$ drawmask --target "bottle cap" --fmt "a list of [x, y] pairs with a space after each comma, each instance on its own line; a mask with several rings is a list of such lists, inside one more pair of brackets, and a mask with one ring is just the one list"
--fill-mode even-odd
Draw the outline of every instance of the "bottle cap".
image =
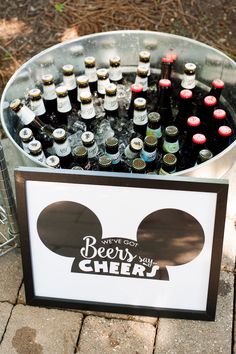
[[144, 139], [144, 142], [145, 144], [153, 147], [157, 145], [157, 138], [155, 136], [151, 135], [150, 136], [146, 136]]
[[139, 53], [139, 60], [142, 62], [149, 62], [150, 58], [151, 55], [149, 51], [144, 51], [146, 50], [142, 51]]
[[54, 139], [56, 140], [60, 140], [64, 139], [66, 135], [66, 131], [62, 128], [58, 128], [54, 130], [52, 134]]
[[207, 149], [203, 149], [199, 151], [199, 156], [201, 161], [203, 162], [208, 160], [212, 158], [213, 157], [213, 153], [209, 150]]
[[85, 170], [80, 166], [74, 166], [70, 169], [75, 170]]
[[40, 89], [36, 88], [29, 90], [28, 94], [29, 94], [30, 99], [34, 99], [37, 98], [37, 99], [41, 98], [41, 94], [42, 96]]
[[117, 86], [113, 83], [108, 84], [105, 88], [105, 90], [106, 94], [110, 95], [109, 94], [115, 95], [117, 92]]
[[24, 141], [25, 140], [27, 141], [29, 139], [33, 136], [33, 133], [31, 129], [29, 128], [24, 128], [20, 130], [19, 134], [20, 138]]
[[35, 154], [41, 151], [42, 150], [42, 146], [41, 142], [37, 140], [35, 140], [31, 141], [28, 145], [28, 147], [31, 153], [34, 154]]
[[188, 118], [187, 121], [187, 125], [192, 127], [196, 127], [200, 125], [201, 123], [200, 119], [196, 116], [192, 116]]
[[90, 68], [94, 67], [95, 66], [95, 62], [96, 62], [95, 58], [91, 56], [89, 56], [84, 59], [85, 67]]
[[147, 77], [148, 73], [148, 68], [144, 66], [140, 65], [137, 67], [137, 75], [138, 75], [143, 78]]
[[213, 116], [214, 118], [219, 120], [227, 118], [226, 117], [226, 111], [222, 109], [216, 109], [215, 111], [214, 109]]
[[167, 53], [165, 57], [172, 60], [174, 62], [177, 58], [177, 54], [175, 53]]
[[206, 96], [204, 99], [204, 104], [207, 106], [215, 106], [217, 103], [217, 99], [213, 96]]
[[220, 135], [224, 137], [228, 137], [232, 135], [232, 129], [228, 126], [223, 126], [219, 127], [218, 131], [219, 135]]
[[192, 142], [199, 145], [204, 144], [206, 143], [206, 139], [205, 135], [201, 134], [197, 133], [199, 134], [194, 134], [192, 138]]
[[89, 78], [85, 75], [81, 75], [77, 77], [76, 80], [77, 83], [79, 87], [87, 87], [89, 84]]
[[76, 157], [86, 157], [88, 155], [88, 151], [87, 151], [86, 147], [82, 146], [76, 146], [73, 150], [73, 155]]
[[137, 98], [134, 100], [134, 108], [143, 109], [147, 108], [146, 107], [146, 99], [145, 99], [141, 97]]
[[180, 91], [180, 98], [185, 99], [183, 100], [187, 99], [191, 99], [193, 96], [193, 95], [192, 91], [187, 89], [184, 89]]
[[175, 155], [171, 153], [168, 153], [164, 155], [162, 161], [163, 159], [163, 162], [167, 165], [171, 166], [176, 164], [177, 160], [176, 156]]
[[171, 81], [167, 79], [163, 79], [159, 80], [159, 86], [162, 87], [170, 87], [171, 85]]
[[136, 84], [132, 84], [131, 87], [131, 91], [134, 92], [138, 93], [143, 91], [143, 86], [141, 84], [137, 83]]
[[133, 160], [132, 164], [132, 168], [137, 171], [143, 171], [146, 167], [146, 162], [141, 158], [137, 158]]
[[156, 122], [155, 123], [160, 121], [161, 117], [159, 113], [157, 112], [150, 112], [148, 115], [148, 121], [152, 122]]
[[81, 103], [88, 103], [92, 102], [92, 96], [90, 92], [85, 91], [80, 93], [80, 97]]
[[67, 64], [63, 66], [62, 69], [64, 74], [73, 74], [74, 70], [74, 68], [72, 64]]
[[99, 79], [104, 80], [108, 78], [109, 76], [108, 70], [104, 68], [99, 69], [97, 71], [97, 75]]
[[17, 98], [17, 99], [12, 100], [10, 104], [10, 108], [14, 111], [16, 112], [19, 111], [22, 106], [22, 104], [21, 100]]
[[169, 64], [173, 63], [173, 58], [171, 57], [165, 56], [167, 57], [162, 57], [162, 63], [171, 63]]
[[106, 139], [105, 144], [106, 146], [110, 147], [114, 147], [118, 145], [118, 139], [115, 137], [110, 137]]
[[60, 160], [58, 156], [54, 155], [49, 155], [51, 156], [48, 156], [46, 160], [46, 164], [50, 167], [57, 168], [60, 166]]
[[52, 74], [46, 74], [42, 76], [42, 80], [43, 84], [50, 84], [54, 82], [54, 79]]
[[224, 81], [223, 81], [219, 79], [214, 79], [212, 82], [212, 86], [217, 89], [223, 89], [224, 87]]
[[110, 66], [115, 67], [121, 66], [120, 65], [120, 63], [121, 61], [119, 56], [115, 56], [109, 59]]
[[106, 155], [102, 155], [101, 157], [100, 155], [98, 162], [99, 166], [106, 167], [110, 167], [112, 163], [112, 161], [110, 157]]
[[82, 142], [86, 145], [86, 144], [90, 144], [93, 143], [94, 139], [94, 134], [92, 132], [88, 131], [87, 131], [83, 133], [82, 132], [81, 138]]
[[130, 145], [133, 150], [133, 151], [137, 152], [141, 151], [141, 150], [143, 147], [143, 141], [139, 138], [135, 137], [137, 138], [133, 138], [130, 142]]
[[68, 95], [68, 92], [66, 86], [62, 85], [58, 86], [55, 90], [55, 91], [58, 97], [64, 97]]
[[165, 134], [169, 136], [177, 136], [178, 134], [178, 128], [176, 126], [170, 125], [172, 126], [167, 126], [165, 129]]
[[196, 69], [196, 65], [193, 63], [186, 63], [184, 67], [185, 68], [184, 71], [185, 73], [191, 75], [191, 74], [195, 74]]

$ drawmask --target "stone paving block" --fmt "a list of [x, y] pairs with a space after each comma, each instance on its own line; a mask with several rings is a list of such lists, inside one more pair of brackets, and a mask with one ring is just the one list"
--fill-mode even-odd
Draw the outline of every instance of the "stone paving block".
[[21, 304], [25, 305], [26, 304], [25, 291], [24, 287], [24, 283], [22, 283], [22, 284], [19, 291], [17, 300], [17, 304]]
[[153, 349], [155, 334], [155, 327], [149, 323], [145, 323], [114, 319], [106, 319], [101, 317], [89, 316], [85, 318], [79, 340], [77, 354], [109, 354], [113, 353], [126, 354], [153, 354]]
[[216, 318], [215, 322], [167, 319], [160, 318], [159, 322], [156, 340], [156, 344], [154, 354], [181, 354], [185, 353], [192, 354], [231, 354], [232, 338], [233, 304], [234, 276], [233, 273], [221, 272], [221, 276], [219, 288]]
[[14, 249], [0, 258], [0, 270], [1, 268], [0, 277], [0, 302], [7, 301], [14, 304], [16, 302], [17, 296], [20, 286], [22, 282], [22, 270], [20, 250], [18, 249]]
[[82, 315], [78, 313], [67, 311], [26, 306], [19, 304], [14, 307], [7, 329], [0, 347], [0, 354], [66, 354], [74, 354], [75, 349], [82, 322]]
[[0, 302], [0, 336], [0, 342], [1, 344], [1, 339], [3, 335], [4, 334], [8, 319], [9, 319], [13, 305], [6, 302]]

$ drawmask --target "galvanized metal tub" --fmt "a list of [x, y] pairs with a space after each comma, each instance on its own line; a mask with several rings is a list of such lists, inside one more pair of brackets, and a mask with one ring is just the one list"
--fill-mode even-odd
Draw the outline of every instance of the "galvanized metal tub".
[[[114, 55], [119, 55], [122, 60], [122, 68], [124, 72], [136, 72], [138, 53], [145, 49], [151, 51], [151, 67], [157, 73], [159, 72], [161, 59], [166, 53], [173, 52], [178, 56], [175, 67], [175, 74], [178, 79], [182, 77], [184, 62], [194, 62], [197, 66], [197, 77], [198, 84], [207, 90], [210, 86], [212, 79], [221, 78], [225, 83], [223, 95], [223, 100], [236, 125], [236, 63], [222, 52], [200, 42], [179, 36], [165, 33], [145, 31], [113, 31], [84, 36], [77, 39], [59, 44], [43, 51], [29, 60], [18, 69], [10, 79], [5, 88], [1, 100], [1, 120], [3, 128], [14, 147], [22, 164], [28, 166], [45, 166], [26, 153], [19, 145], [19, 139], [16, 128], [16, 117], [10, 112], [9, 103], [13, 98], [22, 98], [28, 90], [40, 84], [42, 75], [46, 73], [52, 73], [57, 82], [61, 81], [61, 66], [69, 63], [74, 65], [76, 75], [84, 73], [84, 56], [94, 56], [98, 67], [108, 66], [109, 58]], [[179, 172], [174, 175], [221, 178], [228, 172], [234, 163], [236, 154], [236, 142], [233, 142], [230, 146], [212, 159], [196, 167]]]

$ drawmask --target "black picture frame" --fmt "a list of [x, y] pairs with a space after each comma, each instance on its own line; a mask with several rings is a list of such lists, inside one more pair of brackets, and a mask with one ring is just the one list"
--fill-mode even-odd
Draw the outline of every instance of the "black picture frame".
[[[57, 170], [44, 168], [30, 167], [20, 167], [15, 170], [15, 181], [18, 219], [20, 231], [20, 240], [26, 300], [28, 305], [39, 306], [111, 312], [135, 315], [176, 318], [213, 321], [215, 317], [222, 252], [225, 220], [227, 202], [228, 186], [228, 181], [220, 179], [212, 179], [172, 176], [166, 176], [138, 175], [122, 173], [113, 173], [86, 171]], [[166, 195], [180, 190], [182, 196], [189, 192], [197, 192], [196, 196], [200, 201], [202, 196], [214, 196], [215, 200], [214, 213], [214, 217], [209, 222], [212, 229], [212, 247], [210, 251], [209, 268], [209, 276], [207, 282], [207, 292], [204, 300], [206, 304], [205, 308], [200, 310], [193, 308], [174, 308], [170, 305], [164, 307], [160, 306], [154, 306], [148, 303], [144, 305], [128, 304], [124, 302], [116, 303], [107, 301], [79, 299], [74, 299], [63, 297], [58, 293], [54, 296], [45, 296], [37, 295], [35, 288], [35, 277], [32, 266], [35, 256], [32, 246], [33, 237], [30, 230], [29, 224], [31, 221], [32, 205], [29, 205], [28, 184], [35, 181], [35, 190], [37, 190], [37, 183], [50, 183], [51, 189], [45, 189], [45, 194], [40, 194], [31, 203], [38, 205], [39, 201], [44, 199], [45, 196], [51, 193], [54, 185], [59, 183], [61, 187], [69, 186], [72, 188], [85, 188], [82, 186], [112, 187], [122, 187], [130, 189], [135, 188], [146, 193], [147, 190], [164, 191]], [[45, 262], [49, 262], [50, 254], [50, 250], [48, 254], [48, 259], [43, 258]], [[94, 278], [107, 276], [98, 274]], [[118, 279], [112, 276], [106, 279]], [[119, 279], [124, 278], [119, 275]], [[146, 280], [147, 284], [151, 280]], [[191, 303], [191, 299], [186, 297]], [[127, 203], [131, 202], [128, 198]], [[191, 205], [191, 199], [188, 204]]]

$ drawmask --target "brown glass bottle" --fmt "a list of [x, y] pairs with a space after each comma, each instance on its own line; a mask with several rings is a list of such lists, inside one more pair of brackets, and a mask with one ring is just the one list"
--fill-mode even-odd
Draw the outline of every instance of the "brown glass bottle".
[[71, 149], [67, 136], [67, 132], [62, 128], [58, 128], [53, 131], [54, 145], [54, 147], [56, 155], [60, 158], [60, 163], [62, 168], [69, 168], [73, 161], [72, 152], [71, 154]]
[[160, 175], [165, 175], [172, 174], [176, 172], [176, 169], [177, 159], [175, 155], [171, 153], [166, 153], [162, 158], [161, 162], [161, 166], [158, 173]]
[[222, 91], [224, 87], [224, 81], [220, 79], [214, 79], [211, 84], [211, 88], [209, 94], [207, 95], [211, 96], [214, 96], [217, 100], [219, 102], [222, 92]]
[[56, 116], [57, 121], [53, 122], [55, 127], [60, 127], [66, 130], [67, 130], [68, 120], [70, 116], [72, 113], [72, 107], [71, 103], [66, 86], [62, 85], [63, 86], [59, 86], [56, 88], [57, 100], [57, 118]]
[[196, 165], [198, 165], [211, 159], [212, 157], [213, 159], [213, 153], [208, 149], [203, 149], [199, 151], [198, 157], [196, 163]]
[[218, 128], [216, 137], [215, 142], [215, 144], [211, 146], [211, 150], [214, 155], [218, 154], [219, 153], [228, 147], [233, 141], [233, 133], [232, 129], [228, 126], [227, 125], [223, 125]]
[[186, 63], [184, 66], [184, 71], [183, 78], [181, 82], [181, 85], [182, 89], [194, 90], [196, 86], [196, 79], [195, 81], [196, 73], [196, 65], [193, 63]]
[[143, 97], [147, 98], [148, 82], [148, 68], [145, 66], [138, 66], [137, 69], [136, 73], [135, 84], [141, 84], [143, 88]]
[[111, 83], [118, 84], [122, 84], [123, 80], [123, 76], [122, 71], [120, 66], [121, 62], [120, 58], [119, 56], [115, 56], [109, 59], [110, 68], [109, 66], [109, 79]]
[[111, 137], [105, 140], [105, 147], [106, 155], [110, 158], [112, 162], [112, 166], [114, 171], [120, 172], [124, 169], [122, 169], [121, 156], [119, 149], [119, 142], [117, 138], [115, 137]]
[[44, 152], [42, 148], [42, 146], [41, 142], [35, 139], [28, 144], [29, 152], [30, 150], [30, 155], [36, 159], [38, 161], [43, 164], [46, 164], [46, 158]]
[[49, 115], [47, 114], [44, 102], [42, 98], [42, 94], [40, 90], [41, 89], [36, 88], [35, 89], [31, 89], [28, 93], [30, 101], [30, 106], [31, 110], [35, 113], [35, 115], [39, 117], [40, 120], [46, 124], [50, 123], [49, 122]]
[[80, 97], [81, 93], [84, 93], [91, 94], [91, 92], [89, 84], [89, 80], [87, 76], [85, 75], [81, 75], [76, 78], [77, 86], [77, 101], [79, 108], [80, 106], [81, 101]]
[[66, 88], [67, 89], [71, 104], [76, 106], [77, 104], [77, 87], [76, 80], [74, 72], [74, 68], [73, 65], [69, 64], [67, 64], [62, 67], [63, 75], [63, 81]]
[[171, 102], [171, 81], [166, 79], [160, 79], [158, 83], [158, 95], [155, 110], [157, 112], [160, 114], [163, 127], [165, 127], [173, 123], [172, 105]]
[[179, 98], [179, 109], [175, 119], [174, 123], [177, 127], [180, 133], [181, 134], [186, 132], [187, 120], [189, 117], [193, 115], [193, 104], [192, 100], [193, 96], [192, 91], [187, 89], [185, 89], [180, 91]]
[[111, 172], [112, 170], [112, 161], [110, 157], [106, 155], [102, 155], [99, 157], [98, 164], [98, 170], [100, 171], [104, 171]]
[[136, 98], [143, 97], [143, 86], [140, 84], [132, 84], [130, 88], [131, 92], [131, 98], [128, 110], [128, 115], [129, 119], [133, 119], [134, 107], [134, 101]]
[[89, 160], [88, 157], [88, 151], [86, 147], [82, 146], [77, 146], [72, 150], [73, 161], [70, 167], [79, 166], [83, 168], [83, 170], [89, 170], [91, 169], [91, 165]]
[[56, 89], [54, 81], [53, 75], [49, 74], [46, 74], [42, 76], [43, 92], [43, 99], [45, 104], [46, 110], [49, 114], [53, 114], [52, 113], [56, 114], [57, 112], [57, 96], [55, 90]]
[[109, 75], [108, 70], [106, 68], [102, 68], [97, 70], [97, 75], [98, 79], [97, 84], [97, 92], [99, 97], [104, 98], [105, 96], [105, 90], [106, 86], [110, 84]]
[[114, 83], [110, 83], [112, 84], [107, 85], [105, 89], [104, 108], [107, 117], [118, 117], [118, 106], [117, 91], [117, 87]]
[[135, 158], [132, 163], [132, 173], [145, 174], [146, 172], [146, 162], [141, 158]]
[[93, 169], [94, 164], [96, 163], [98, 156], [97, 157], [98, 151], [98, 146], [95, 140], [95, 138], [94, 133], [90, 131], [85, 131], [81, 136], [81, 140], [84, 146], [87, 148], [88, 152], [88, 157], [92, 166], [91, 168]]
[[32, 130], [29, 128], [22, 128], [19, 133], [19, 137], [20, 137], [23, 149], [25, 152], [30, 153], [28, 146], [29, 142], [30, 142], [35, 139], [34, 138]]
[[146, 135], [146, 131], [148, 120], [146, 104], [146, 100], [143, 98], [136, 98], [134, 101], [134, 105], [133, 124], [133, 128], [136, 134], [138, 134], [142, 137], [144, 138]]
[[89, 130], [89, 131], [93, 129], [93, 125], [96, 117], [95, 109], [94, 107], [91, 93], [87, 92], [82, 92], [80, 95], [81, 105], [80, 116], [82, 121], [86, 124], [87, 130]]
[[146, 163], [146, 170], [148, 171], [152, 171], [156, 169], [157, 165], [157, 160], [156, 162], [157, 156], [157, 138], [154, 136], [146, 136], [144, 140], [144, 142], [143, 147], [141, 151], [140, 156]]
[[163, 57], [161, 63], [161, 72], [160, 79], [166, 79], [171, 80], [172, 69], [173, 63], [173, 59], [170, 57]]
[[54, 155], [51, 155], [47, 157], [46, 162], [46, 163], [48, 166], [49, 167], [58, 169], [61, 168], [60, 163], [60, 158], [58, 156]]
[[92, 93], [96, 92], [97, 90], [97, 80], [98, 82], [96, 67], [96, 61], [94, 57], [90, 56], [89, 56], [84, 59], [85, 69], [85, 74], [88, 78], [89, 80], [89, 84], [91, 92]]

